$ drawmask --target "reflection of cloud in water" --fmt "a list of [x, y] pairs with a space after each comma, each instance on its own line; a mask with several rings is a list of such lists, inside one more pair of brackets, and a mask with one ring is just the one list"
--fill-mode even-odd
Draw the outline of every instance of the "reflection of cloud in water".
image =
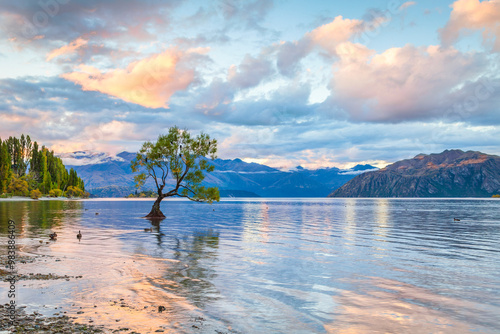
[[354, 245], [356, 229], [356, 206], [357, 202], [356, 199], [345, 199], [345, 214], [344, 233], [344, 237], [348, 242], [343, 243], [347, 248], [351, 248]]
[[[120, 259], [118, 264], [112, 264], [100, 274], [100, 279], [89, 281], [89, 286], [85, 289], [78, 291], [74, 298], [80, 301], [78, 307], [82, 306], [85, 313], [81, 315], [82, 319], [91, 319], [98, 324], [105, 324], [114, 328], [121, 328], [126, 327], [140, 332], [162, 328], [168, 332], [176, 333], [180, 331], [192, 330], [191, 326], [197, 317], [204, 320], [203, 328], [216, 328], [228, 331], [227, 327], [218, 320], [209, 318], [201, 309], [208, 303], [217, 298], [218, 292], [210, 281], [214, 278], [215, 273], [206, 263], [215, 260], [218, 243], [218, 233], [209, 230], [202, 232], [197, 232], [190, 236], [177, 240], [177, 246], [173, 259], [165, 259], [155, 258], [145, 255], [135, 254], [131, 257]], [[164, 313], [158, 313], [159, 305], [166, 307]], [[92, 306], [95, 301], [99, 302], [98, 311]], [[113, 321], [120, 319], [118, 325], [113, 326]]]
[[[81, 242], [77, 241], [76, 234], [69, 232], [79, 226], [73, 226], [62, 233], [56, 242], [46, 245], [33, 241], [31, 246], [36, 252], [63, 259], [59, 262], [50, 261], [23, 265], [22, 269], [27, 272], [54, 273], [61, 275], [76, 276], [83, 275], [81, 279], [49, 281], [30, 281], [29, 287], [22, 287], [19, 303], [25, 305], [32, 305], [31, 312], [35, 310], [45, 314], [53, 314], [55, 306], [61, 307], [70, 316], [77, 317], [74, 321], [106, 326], [112, 329], [129, 328], [138, 332], [153, 332], [161, 327], [167, 333], [189, 332], [193, 330], [192, 325], [201, 326], [202, 322], [195, 320], [203, 318], [203, 328], [228, 332], [228, 326], [206, 314], [201, 308], [218, 297], [218, 292], [211, 282], [216, 275], [209, 265], [216, 260], [219, 235], [212, 230], [197, 232], [176, 240], [177, 244], [173, 259], [165, 259], [137, 253], [129, 254], [122, 252], [126, 242], [119, 237], [127, 234], [146, 233], [142, 230], [93, 229], [88, 227], [84, 230]], [[40, 309], [41, 304], [51, 305], [51, 309]], [[166, 308], [162, 314], [157, 311], [160, 305]]]
[[440, 295], [426, 289], [389, 279], [374, 277], [366, 281], [358, 282], [374, 288], [369, 290], [364, 288], [348, 291], [344, 291], [339, 295], [333, 297], [340, 307], [333, 323], [325, 325], [325, 330], [329, 333], [464, 333], [469, 333], [474, 330], [484, 333], [494, 333], [483, 326], [487, 326], [491, 328], [500, 321], [500, 308], [489, 305], [484, 307], [478, 302], [471, 302]]

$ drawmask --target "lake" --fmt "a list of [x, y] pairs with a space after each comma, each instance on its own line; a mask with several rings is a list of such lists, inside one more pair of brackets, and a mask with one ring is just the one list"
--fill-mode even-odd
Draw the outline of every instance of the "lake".
[[[18, 229], [19, 256], [35, 256], [35, 262], [17, 265], [22, 273], [54, 273], [72, 278], [47, 281], [28, 280], [17, 282], [17, 303], [45, 315], [57, 314], [63, 310], [80, 322], [90, 322], [114, 329], [125, 327], [141, 333], [153, 332], [160, 328], [166, 332], [181, 333], [500, 333], [500, 199], [268, 199], [225, 199], [213, 205], [166, 199], [161, 207], [167, 218], [157, 225], [142, 218], [151, 209], [151, 200], [112, 200], [0, 202], [0, 254], [6, 254], [7, 219], [14, 219]], [[0, 302], [7, 302], [7, 282], [0, 283]], [[58, 232], [58, 241], [49, 241], [48, 234], [54, 231]], [[79, 230], [84, 235], [80, 241], [75, 237]], [[165, 306], [165, 311], [158, 314], [158, 306]]]

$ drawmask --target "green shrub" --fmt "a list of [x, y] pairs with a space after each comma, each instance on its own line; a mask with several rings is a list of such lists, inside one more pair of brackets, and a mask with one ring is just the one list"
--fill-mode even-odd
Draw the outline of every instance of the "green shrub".
[[83, 197], [84, 195], [84, 194], [83, 190], [78, 187], [70, 186], [69, 186], [65, 194], [65, 196], [69, 198], [76, 197]]
[[63, 196], [63, 191], [60, 189], [53, 189], [49, 191], [49, 196], [52, 197], [59, 197]]
[[28, 196], [29, 194], [28, 187], [28, 183], [24, 180], [21, 178], [13, 177], [8, 187], [7, 191], [13, 195], [16, 196]]
[[30, 193], [30, 197], [33, 199], [40, 199], [38, 198], [42, 197], [42, 193], [37, 189], [33, 189]]

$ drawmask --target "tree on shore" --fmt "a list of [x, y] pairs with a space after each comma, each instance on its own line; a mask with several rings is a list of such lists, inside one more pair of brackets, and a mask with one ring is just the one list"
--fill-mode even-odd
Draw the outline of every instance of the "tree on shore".
[[[154, 180], [157, 190], [157, 198], [150, 212], [146, 217], [152, 219], [162, 219], [166, 217], [160, 209], [160, 203], [165, 197], [177, 196], [187, 198], [193, 201], [211, 203], [220, 199], [218, 188], [214, 187], [206, 187], [201, 185], [205, 177], [204, 172], [208, 173], [214, 171], [214, 166], [208, 163], [207, 158], [216, 159], [217, 143], [215, 139], [211, 140], [207, 134], [202, 133], [195, 138], [186, 130], [182, 130], [175, 126], [169, 129], [168, 134], [159, 136], [156, 142], [145, 142], [130, 166], [134, 172], [140, 172], [134, 178], [137, 187], [142, 187], [149, 177]], [[166, 184], [173, 186], [169, 191], [165, 190]]]
[[[48, 149], [44, 145], [40, 148], [36, 141], [32, 142], [30, 136], [22, 134], [20, 139], [13, 137], [3, 140], [0, 137], [0, 196], [6, 191], [11, 195], [16, 194], [24, 196], [28, 196], [32, 190], [38, 190], [43, 194], [48, 194], [53, 190], [61, 190], [57, 193], [65, 193], [69, 187], [74, 187], [79, 189], [73, 189], [78, 193], [82, 192], [83, 196], [89, 195], [85, 191], [84, 183], [74, 170], [67, 171], [61, 159], [55, 156], [54, 152]], [[28, 192], [24, 191], [24, 183], [26, 183], [28, 188]]]

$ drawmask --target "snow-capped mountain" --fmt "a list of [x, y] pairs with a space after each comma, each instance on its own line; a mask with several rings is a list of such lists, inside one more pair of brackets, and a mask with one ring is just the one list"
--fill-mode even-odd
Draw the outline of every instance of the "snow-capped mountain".
[[74, 166], [91, 165], [106, 163], [112, 162], [113, 161], [122, 162], [126, 161], [124, 159], [118, 156], [113, 156], [107, 153], [101, 152], [75, 151], [75, 152], [58, 154], [58, 157], [62, 159], [63, 163], [67, 166], [68, 165]]
[[[218, 186], [222, 196], [230, 196], [294, 197], [325, 197], [332, 192], [360, 173], [377, 168], [369, 165], [360, 165], [348, 170], [343, 170], [336, 168], [326, 168], [311, 170], [299, 166], [287, 171], [279, 170], [262, 164], [245, 162], [240, 159], [225, 160], [220, 158], [210, 162], [215, 166], [215, 171], [206, 175], [205, 182], [206, 186]], [[135, 158], [136, 153], [122, 152], [114, 156], [104, 153], [79, 151], [60, 155], [68, 168], [74, 168], [85, 183], [87, 191], [96, 196], [103, 197], [116, 197], [125, 196], [135, 191], [133, 174], [130, 168], [130, 161]], [[155, 190], [153, 182], [149, 180], [144, 186], [144, 190]]]

